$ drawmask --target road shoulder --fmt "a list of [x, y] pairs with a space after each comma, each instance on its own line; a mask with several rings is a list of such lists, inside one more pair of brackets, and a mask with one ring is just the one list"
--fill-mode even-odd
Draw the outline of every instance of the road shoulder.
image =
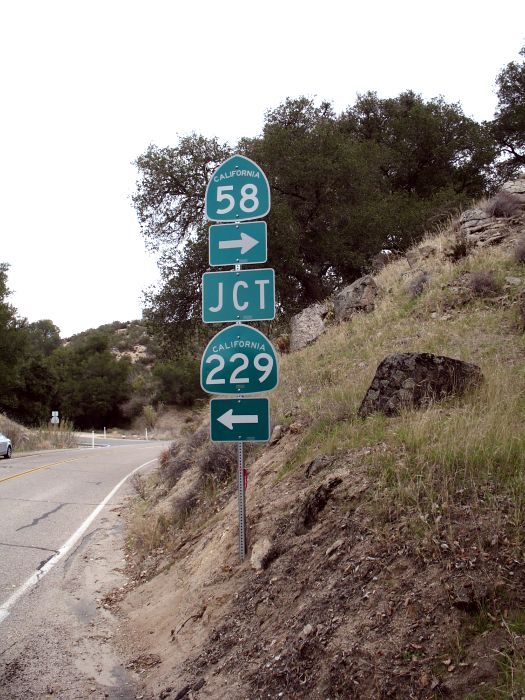
[[[112, 642], [119, 630], [119, 621], [104, 603], [104, 596], [126, 584], [124, 572], [123, 529], [120, 516], [120, 507], [109, 505], [99, 516], [94, 525], [65, 560], [41, 582], [34, 591], [19, 603], [0, 628], [0, 698], [8, 700], [54, 698], [80, 698], [122, 700], [146, 697], [140, 689], [138, 676], [126, 667], [126, 662], [120, 659]], [[17, 618], [30, 614], [38, 633], [29, 637], [20, 637], [17, 631]]]

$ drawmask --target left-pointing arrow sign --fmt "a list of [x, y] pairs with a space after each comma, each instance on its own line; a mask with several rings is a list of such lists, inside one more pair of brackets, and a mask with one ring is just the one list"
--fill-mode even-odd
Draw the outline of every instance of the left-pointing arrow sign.
[[264, 263], [267, 259], [267, 227], [265, 222], [246, 222], [242, 223], [236, 223], [212, 225], [209, 230], [209, 262], [212, 267], [239, 264], [247, 264]]
[[269, 400], [265, 398], [257, 398], [235, 399], [212, 399], [210, 403], [211, 411], [211, 419], [210, 423], [211, 433], [211, 440], [215, 442], [264, 441], [269, 440]]
[[228, 429], [233, 430], [233, 426], [237, 424], [257, 424], [259, 421], [259, 415], [233, 415], [233, 409], [231, 409], [225, 413], [221, 416], [216, 419], [228, 428]]

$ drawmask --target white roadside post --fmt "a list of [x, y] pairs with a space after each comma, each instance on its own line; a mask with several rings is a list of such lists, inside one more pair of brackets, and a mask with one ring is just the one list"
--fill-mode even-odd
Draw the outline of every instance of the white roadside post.
[[95, 447], [95, 432], [93, 429], [92, 434], [92, 449], [96, 448]]
[[201, 361], [201, 386], [206, 393], [230, 395], [226, 398], [211, 398], [210, 435], [212, 442], [236, 442], [239, 516], [239, 551], [241, 563], [246, 558], [246, 473], [244, 463], [244, 441], [266, 442], [270, 436], [269, 400], [265, 398], [245, 398], [251, 394], [265, 393], [275, 388], [278, 382], [278, 369], [275, 349], [262, 333], [242, 323], [248, 321], [272, 320], [275, 316], [275, 273], [269, 268], [242, 270], [242, 265], [265, 263], [267, 259], [267, 228], [265, 222], [253, 220], [264, 218], [270, 210], [270, 191], [267, 178], [259, 166], [246, 157], [235, 155], [223, 162], [211, 176], [206, 190], [205, 209], [207, 218], [214, 223], [209, 232], [209, 262], [212, 267], [235, 266], [233, 271], [204, 273], [202, 283], [202, 317], [204, 323], [234, 323], [218, 333], [208, 344]]

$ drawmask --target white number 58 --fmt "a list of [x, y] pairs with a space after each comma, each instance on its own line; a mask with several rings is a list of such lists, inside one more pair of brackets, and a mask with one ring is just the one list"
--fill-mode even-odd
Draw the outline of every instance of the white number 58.
[[219, 186], [217, 189], [217, 202], [219, 203], [225, 200], [228, 202], [225, 207], [221, 209], [217, 209], [217, 214], [225, 214], [229, 212], [233, 209], [235, 205], [235, 201], [232, 195], [227, 193], [234, 189], [232, 185], [225, 186]]
[[[240, 191], [240, 200], [239, 205], [241, 210], [246, 213], [253, 213], [259, 206], [259, 200], [257, 196], [257, 186], [253, 184], [245, 184]], [[217, 203], [227, 202], [222, 208], [217, 208], [216, 214], [226, 214], [232, 211], [235, 206], [235, 198], [231, 193], [234, 189], [234, 185], [225, 185], [217, 187]]]

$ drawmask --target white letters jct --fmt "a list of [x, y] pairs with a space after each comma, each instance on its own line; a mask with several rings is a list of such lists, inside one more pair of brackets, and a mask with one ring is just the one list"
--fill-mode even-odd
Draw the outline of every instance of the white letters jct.
[[[225, 303], [225, 294], [228, 298], [231, 292], [231, 300], [236, 311], [241, 312], [248, 310], [251, 302], [254, 305], [258, 304], [260, 310], [265, 310], [267, 306], [265, 297], [266, 293], [266, 287], [271, 284], [269, 279], [256, 279], [249, 282], [242, 280], [237, 280], [231, 288], [229, 283], [224, 289], [225, 282], [217, 282], [217, 302], [215, 306], [212, 305], [208, 306], [209, 312], [216, 313], [222, 311]], [[254, 295], [252, 286], [252, 294], [247, 295], [241, 290], [248, 290], [253, 283], [259, 288], [259, 293]], [[229, 302], [227, 300], [227, 307]]]
[[243, 311], [246, 310], [249, 304], [246, 301], [242, 304], [239, 303], [238, 294], [239, 287], [248, 288], [248, 284], [244, 281], [241, 280], [236, 282], [233, 288], [233, 300], [234, 308], [239, 311]]
[[259, 292], [260, 290], [259, 299], [260, 297], [259, 305], [261, 310], [265, 308], [265, 293], [264, 286], [270, 283], [270, 281], [268, 280], [255, 280], [255, 284], [260, 286], [259, 287]]
[[211, 306], [210, 305], [209, 310], [214, 313], [219, 311], [222, 309], [223, 305], [223, 283], [219, 281], [218, 286], [218, 303], [216, 307]]

